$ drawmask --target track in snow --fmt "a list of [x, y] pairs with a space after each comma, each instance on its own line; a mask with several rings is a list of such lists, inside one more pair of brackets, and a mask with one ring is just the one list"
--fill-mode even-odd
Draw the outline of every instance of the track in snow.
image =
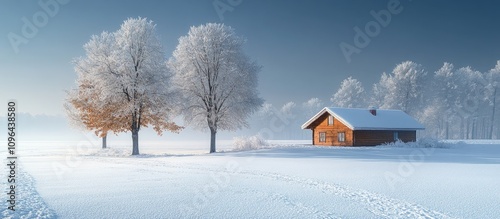
[[[190, 170], [199, 173], [207, 173], [211, 172], [216, 173], [226, 172], [234, 176], [242, 176], [264, 178], [285, 183], [290, 183], [304, 187], [317, 190], [321, 192], [358, 203], [377, 218], [454, 218], [443, 213], [426, 208], [421, 205], [387, 197], [383, 195], [359, 189], [350, 188], [339, 184], [323, 182], [316, 180], [290, 176], [276, 173], [241, 170], [237, 172], [229, 172], [223, 168], [219, 168], [207, 167], [206, 165], [195, 163], [183, 163], [182, 165], [170, 163], [161, 163], [156, 159], [148, 161], [142, 160], [136, 164], [150, 166], [161, 166], [167, 169], [171, 168], [175, 169]], [[275, 193], [271, 194], [260, 191], [251, 192], [260, 196], [265, 196], [272, 200], [294, 207], [294, 209], [300, 212], [306, 213], [313, 218], [339, 218], [343, 217], [334, 213], [322, 211], [312, 206], [307, 206], [297, 200], [293, 200], [284, 194]], [[119, 159], [112, 159], [112, 162], [125, 164], [130, 162], [125, 157], [125, 160]]]
[[[42, 198], [37, 191], [35, 185], [35, 180], [29, 174], [22, 170], [22, 166], [21, 164], [20, 169], [16, 169], [16, 200], [15, 211], [12, 211], [7, 208], [9, 204], [5, 201], [2, 201], [2, 218], [9, 219], [17, 218], [21, 219], [40, 218], [44, 219], [53, 218], [57, 218], [56, 214], [53, 210], [48, 207]], [[7, 183], [7, 180], [2, 180], [1, 186], [6, 190], [3, 195], [6, 199], [7, 187], [11, 185]]]
[[366, 207], [364, 208], [375, 215], [375, 216], [383, 218], [452, 218], [452, 217], [436, 211], [428, 209], [420, 205], [386, 197], [382, 195], [363, 190], [353, 189], [336, 184], [321, 182], [309, 179], [303, 179], [295, 177], [286, 176], [281, 174], [269, 173], [263, 173], [257, 174], [253, 172], [241, 172], [241, 174], [251, 175], [261, 177], [269, 178], [280, 181], [299, 184], [310, 188], [317, 189], [325, 193], [337, 196], [360, 203]]

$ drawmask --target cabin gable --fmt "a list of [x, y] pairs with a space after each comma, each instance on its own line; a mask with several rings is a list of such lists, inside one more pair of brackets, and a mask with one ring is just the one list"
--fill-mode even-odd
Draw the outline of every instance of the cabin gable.
[[[313, 137], [313, 145], [340, 146], [349, 146], [353, 145], [353, 131], [339, 120], [333, 116], [333, 124], [329, 124], [329, 117], [332, 116], [328, 113], [325, 113], [319, 117], [312, 125]], [[339, 136], [342, 141], [339, 141]]]

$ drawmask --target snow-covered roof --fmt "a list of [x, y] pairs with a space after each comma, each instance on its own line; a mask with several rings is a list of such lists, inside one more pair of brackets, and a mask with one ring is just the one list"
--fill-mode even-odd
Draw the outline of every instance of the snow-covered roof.
[[375, 116], [370, 113], [369, 109], [349, 108], [326, 107], [319, 112], [300, 127], [303, 129], [308, 129], [311, 124], [324, 114], [328, 113], [348, 127], [353, 130], [422, 130], [426, 128], [422, 125], [413, 118], [401, 110], [392, 110], [376, 109], [376, 114]]

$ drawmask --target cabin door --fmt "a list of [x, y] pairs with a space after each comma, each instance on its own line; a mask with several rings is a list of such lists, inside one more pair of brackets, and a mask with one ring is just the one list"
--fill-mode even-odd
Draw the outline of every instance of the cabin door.
[[393, 132], [393, 139], [394, 141], [398, 141], [399, 139], [399, 132], [395, 131], [397, 132]]

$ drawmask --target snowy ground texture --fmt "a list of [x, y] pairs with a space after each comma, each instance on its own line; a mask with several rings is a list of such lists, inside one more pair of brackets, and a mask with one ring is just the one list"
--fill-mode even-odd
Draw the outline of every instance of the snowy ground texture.
[[225, 152], [214, 154], [167, 153], [169, 147], [143, 144], [143, 156], [129, 156], [130, 149], [120, 146], [104, 150], [89, 149], [74, 143], [24, 143], [24, 150], [19, 151], [18, 208], [14, 215], [8, 210], [5, 201], [1, 217], [8, 218], [498, 218], [500, 214], [500, 141], [455, 142], [451, 144], [440, 144], [438, 148], [427, 147], [435, 143], [429, 141], [407, 147], [400, 144], [375, 147], [315, 147], [306, 145], [304, 141], [286, 142], [273, 142], [265, 149], [231, 152], [226, 147]]

